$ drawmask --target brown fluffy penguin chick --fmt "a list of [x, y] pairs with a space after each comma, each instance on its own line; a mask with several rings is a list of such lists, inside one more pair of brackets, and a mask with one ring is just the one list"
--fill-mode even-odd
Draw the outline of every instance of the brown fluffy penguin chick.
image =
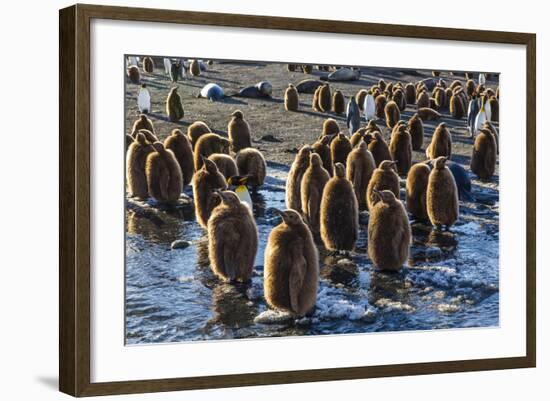
[[330, 147], [331, 136], [323, 136], [312, 145], [312, 150], [319, 155], [322, 161], [323, 166], [331, 177], [333, 173], [333, 165]]
[[485, 121], [482, 126], [482, 128], [487, 129], [492, 132], [493, 135], [495, 139], [496, 145], [497, 154], [499, 154], [499, 135], [496, 128], [495, 127], [491, 122], [487, 121]]
[[309, 165], [309, 161], [312, 148], [306, 145], [300, 149], [291, 166], [288, 175], [286, 185], [286, 208], [298, 211], [300, 214], [302, 210], [301, 203], [301, 183], [304, 174]]
[[440, 119], [441, 118], [441, 114], [435, 110], [431, 108], [427, 107], [422, 107], [417, 110], [417, 113], [420, 118], [424, 121], [435, 121]]
[[408, 121], [408, 129], [411, 136], [411, 144], [413, 150], [419, 150], [422, 148], [424, 139], [424, 128], [422, 120], [416, 112]]
[[473, 148], [470, 166], [472, 172], [482, 179], [489, 179], [493, 176], [496, 166], [497, 147], [495, 138], [490, 129], [482, 128], [476, 137]]
[[221, 153], [214, 153], [209, 156], [208, 159], [214, 162], [220, 172], [227, 180], [231, 177], [238, 175], [238, 169], [235, 160], [229, 155]]
[[145, 72], [150, 74], [153, 73], [154, 69], [154, 62], [152, 58], [150, 57], [144, 57], [142, 65], [143, 65], [143, 69]]
[[317, 153], [310, 153], [310, 159], [309, 166], [304, 173], [301, 184], [301, 202], [303, 215], [311, 230], [314, 236], [318, 236], [320, 228], [320, 208], [324, 187], [330, 178], [329, 174], [322, 165], [322, 161], [320, 157]]
[[426, 202], [428, 181], [430, 173], [430, 169], [428, 165], [424, 163], [416, 163], [411, 168], [407, 176], [406, 187], [406, 198], [407, 210], [413, 217], [421, 219], [428, 219]]
[[345, 99], [343, 93], [338, 90], [334, 92], [332, 99], [332, 111], [337, 114], [343, 114], [345, 111]]
[[441, 87], [437, 87], [434, 89], [434, 93], [433, 97], [435, 100], [435, 107], [438, 111], [446, 107], [446, 98], [445, 89]]
[[323, 125], [321, 137], [325, 136], [338, 134], [340, 131], [339, 126], [336, 120], [332, 118], [327, 118], [323, 123]]
[[190, 125], [187, 130], [187, 135], [189, 139], [191, 142], [193, 149], [194, 149], [197, 142], [200, 137], [205, 134], [210, 133], [211, 133], [211, 131], [207, 124], [201, 121], [196, 121]]
[[285, 92], [284, 101], [285, 110], [290, 111], [298, 111], [299, 107], [299, 96], [297, 91], [294, 85], [290, 84], [289, 85]]
[[376, 167], [374, 159], [371, 153], [368, 149], [366, 142], [362, 141], [348, 154], [346, 169], [346, 177], [352, 184], [358, 203], [359, 209], [363, 210], [367, 208], [366, 194], [369, 182]]
[[390, 160], [384, 160], [373, 173], [367, 189], [367, 204], [370, 211], [379, 200], [374, 193], [375, 190], [391, 190], [398, 199], [400, 193], [399, 178], [394, 168], [395, 162]]
[[127, 152], [130, 146], [134, 141], [134, 139], [131, 135], [127, 134], [125, 134], [125, 148], [126, 152]]
[[381, 94], [375, 98], [375, 113], [378, 118], [385, 118], [385, 108], [387, 101], [387, 100], [386, 96]]
[[264, 157], [260, 151], [254, 148], [244, 148], [236, 156], [236, 162], [239, 175], [248, 177], [247, 184], [251, 187], [255, 187], [262, 186], [264, 183], [266, 175], [266, 162]]
[[180, 95], [179, 97], [178, 91], [177, 93], [178, 87], [173, 87], [170, 91], [166, 103], [166, 112], [168, 117], [171, 122], [176, 122], [183, 118], [184, 114], [184, 110]]
[[370, 212], [368, 227], [368, 254], [375, 267], [382, 270], [393, 271], [398, 271], [406, 262], [409, 256], [412, 235], [410, 225], [407, 214], [403, 205], [399, 199], [395, 197], [394, 192], [387, 190], [379, 191], [375, 190], [375, 195], [379, 200]]
[[193, 151], [188, 138], [178, 129], [174, 129], [169, 136], [165, 139], [164, 144], [165, 148], [171, 150], [174, 154], [180, 166], [182, 172], [183, 186], [185, 186], [189, 184], [193, 176], [195, 170], [194, 168]]
[[367, 139], [367, 127], [363, 127], [359, 129], [351, 136], [350, 141], [352, 148], [355, 148], [359, 143], [363, 141], [367, 143], [369, 139], [368, 137]]
[[203, 161], [202, 158], [206, 158], [215, 153], [220, 153], [229, 154], [229, 149], [230, 143], [228, 139], [214, 133], [210, 133], [204, 135], [200, 137], [196, 144], [194, 154], [194, 159], [195, 171], [198, 171], [202, 166]]
[[398, 126], [399, 129], [393, 134], [389, 145], [389, 149], [393, 160], [397, 162], [397, 171], [399, 175], [406, 176], [412, 164], [412, 151], [411, 136], [407, 130], [407, 126], [403, 124]]
[[157, 137], [150, 131], [145, 129], [140, 129], [139, 131], [135, 131], [131, 136], [135, 139], [138, 132], [144, 135], [147, 141], [151, 144], [159, 141]]
[[131, 65], [133, 66], [128, 67], [127, 71], [127, 75], [129, 79], [130, 82], [134, 84], [140, 84], [140, 75], [139, 70], [137, 66]]
[[392, 128], [396, 125], [400, 118], [400, 113], [399, 108], [396, 102], [392, 100], [387, 103], [384, 110], [386, 122], [387, 127]]
[[192, 60], [192, 61], [190, 64], [189, 70], [192, 76], [199, 76], [201, 72], [200, 65], [200, 63], [196, 60]]
[[141, 132], [138, 132], [135, 139], [128, 148], [126, 161], [127, 175], [127, 188], [129, 196], [144, 199], [148, 198], [149, 194], [148, 189], [146, 172], [145, 171], [147, 156], [154, 151], [152, 146]]
[[321, 87], [320, 85], [319, 87], [317, 87], [314, 93], [314, 95], [312, 99], [312, 108], [315, 112], [316, 111], [320, 112], [321, 110], [319, 103], [319, 95]]
[[331, 150], [331, 154], [332, 160], [334, 164], [341, 163], [345, 166], [347, 159], [348, 155], [352, 149], [350, 141], [344, 133], [338, 133], [332, 141], [330, 146]]
[[407, 103], [405, 97], [405, 95], [402, 89], [398, 88], [394, 89], [392, 99], [397, 105], [399, 109], [400, 113], [401, 112], [405, 111]]
[[358, 236], [358, 206], [357, 199], [352, 184], [345, 176], [345, 166], [341, 163], [335, 163], [334, 176], [329, 180], [324, 189], [321, 202], [320, 225], [321, 238], [326, 248], [332, 251], [349, 251], [353, 250]]
[[232, 150], [236, 153], [245, 148], [252, 146], [251, 141], [250, 128], [248, 122], [244, 118], [242, 111], [236, 110], [231, 114], [232, 118], [228, 124], [228, 137], [231, 142], [231, 146]]
[[499, 122], [499, 102], [496, 96], [492, 96], [489, 100], [489, 102], [488, 103], [491, 109], [491, 121], [494, 122]]
[[217, 191], [216, 194], [221, 198], [221, 202], [213, 210], [207, 224], [208, 236], [208, 250], [210, 263], [213, 271], [219, 278], [225, 281], [248, 282], [253, 274], [253, 268], [258, 246], [258, 230], [250, 209], [246, 204], [242, 203], [236, 194], [231, 191]]
[[[155, 132], [152, 120], [148, 118], [146, 114], [140, 114], [139, 118], [134, 122], [131, 133], [135, 140], [135, 135], [138, 131], [142, 130], [146, 130], [150, 131], [154, 136]], [[157, 140], [153, 141], [156, 142]]]
[[407, 104], [416, 104], [416, 87], [411, 83], [407, 83], [404, 89], [405, 93], [405, 97]]
[[465, 116], [466, 112], [463, 101], [460, 97], [459, 95], [455, 94], [451, 97], [450, 101], [449, 110], [452, 117], [456, 119], [461, 119]]
[[319, 277], [319, 271], [318, 252], [309, 229], [297, 211], [287, 210], [283, 212], [278, 211], [284, 220], [270, 232], [266, 246], [264, 264], [264, 293], [266, 301], [270, 307], [279, 310], [287, 311], [299, 316], [305, 315], [313, 311], [316, 303]]
[[203, 167], [194, 174], [192, 182], [196, 221], [203, 227], [206, 228], [208, 220], [215, 206], [219, 204], [220, 200], [213, 192], [215, 189], [224, 190], [228, 187], [225, 178], [219, 171], [215, 163], [209, 159], [205, 159]]
[[476, 86], [475, 87], [475, 83], [472, 79], [468, 79], [466, 83], [466, 92], [469, 97], [471, 97], [474, 95]]
[[319, 92], [319, 99], [318, 103], [320, 111], [325, 112], [329, 112], [331, 109], [331, 93], [329, 84], [325, 84], [320, 87]]
[[368, 149], [372, 154], [374, 158], [376, 166], [380, 166], [381, 163], [385, 160], [392, 160], [391, 155], [389, 148], [382, 135], [379, 131], [370, 134], [371, 138], [368, 145]]
[[358, 91], [355, 96], [356, 102], [359, 107], [360, 110], [363, 111], [363, 107], [366, 96], [368, 93], [369, 92], [365, 89], [362, 89]]
[[445, 156], [446, 158], [450, 158], [452, 153], [452, 138], [450, 133], [445, 123], [440, 123], [436, 128], [432, 137], [430, 145], [426, 148], [426, 155], [428, 159], [434, 159], [440, 156]]
[[425, 91], [421, 91], [417, 96], [417, 101], [416, 101], [418, 109], [422, 108], [429, 107], [430, 103], [430, 98], [429, 94]]
[[380, 128], [377, 125], [374, 120], [370, 120], [367, 124], [366, 128], [366, 132], [368, 133], [375, 132], [381, 132]]
[[307, 64], [305, 65], [303, 65], [302, 68], [303, 73], [307, 74], [311, 74], [313, 70], [313, 65]]
[[183, 185], [183, 180], [180, 166], [174, 154], [171, 150], [165, 148], [161, 142], [156, 142], [152, 145], [156, 151], [148, 155], [146, 163], [146, 172], [149, 195], [159, 202], [166, 203], [172, 203], [178, 200], [182, 191]]
[[459, 211], [458, 196], [458, 191], [454, 177], [449, 168], [445, 165], [447, 158], [443, 156], [436, 158], [433, 163], [433, 167], [430, 173], [427, 188], [427, 199], [426, 203], [428, 216], [431, 223], [436, 227], [445, 226], [450, 227], [458, 218]]

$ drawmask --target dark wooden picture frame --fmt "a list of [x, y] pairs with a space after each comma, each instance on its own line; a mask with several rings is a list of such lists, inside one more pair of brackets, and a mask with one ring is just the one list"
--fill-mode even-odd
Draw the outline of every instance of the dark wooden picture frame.
[[[536, 245], [536, 34], [534, 34], [335, 21], [227, 14], [85, 5], [76, 5], [59, 11], [60, 39], [60, 69], [59, 73], [60, 91], [59, 115], [60, 123], [59, 216], [60, 220], [59, 367], [59, 386], [61, 391], [74, 396], [86, 396], [274, 384], [336, 380], [533, 367], [536, 363], [536, 267], [535, 263]], [[526, 130], [527, 152], [526, 281], [526, 356], [518, 357], [324, 369], [180, 378], [92, 383], [90, 379], [90, 208], [90, 23], [93, 18], [102, 19], [285, 30], [415, 38], [526, 45], [527, 94], [527, 111]]]

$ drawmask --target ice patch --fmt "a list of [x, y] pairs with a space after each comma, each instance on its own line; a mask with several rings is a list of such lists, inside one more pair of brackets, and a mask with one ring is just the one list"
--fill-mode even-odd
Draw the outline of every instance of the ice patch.
[[357, 321], [361, 320], [366, 321], [373, 321], [377, 312], [372, 308], [371, 308], [366, 299], [361, 299], [361, 301], [356, 303], [345, 297], [338, 288], [325, 287], [320, 289], [318, 295], [318, 299], [314, 315], [314, 318], [321, 320], [329, 320], [348, 319], [353, 321]]
[[456, 312], [460, 309], [459, 306], [451, 304], [438, 304], [437, 307], [438, 311], [442, 313], [452, 313]]
[[260, 324], [276, 324], [285, 323], [290, 321], [295, 317], [291, 313], [287, 312], [277, 311], [269, 309], [263, 312], [262, 312], [254, 318], [254, 322]]
[[393, 301], [387, 298], [382, 298], [378, 300], [377, 300], [375, 304], [376, 306], [385, 310], [386, 311], [405, 311], [409, 312], [415, 310], [415, 308], [410, 305], [403, 303], [399, 301]]

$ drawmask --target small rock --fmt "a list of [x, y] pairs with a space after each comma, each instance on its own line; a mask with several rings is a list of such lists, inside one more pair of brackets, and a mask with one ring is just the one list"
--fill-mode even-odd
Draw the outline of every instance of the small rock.
[[284, 152], [293, 154], [297, 154], [298, 152], [298, 148], [294, 147], [293, 148], [285, 149]]
[[184, 249], [190, 246], [192, 244], [188, 241], [184, 240], [174, 240], [171, 245], [171, 249]]
[[278, 143], [283, 141], [270, 134], [267, 135], [265, 135], [260, 138], [261, 141], [272, 142]]

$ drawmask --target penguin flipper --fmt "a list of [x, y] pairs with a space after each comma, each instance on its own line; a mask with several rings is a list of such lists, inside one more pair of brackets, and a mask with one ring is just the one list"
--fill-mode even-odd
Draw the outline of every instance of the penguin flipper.
[[299, 304], [300, 292], [303, 286], [306, 271], [307, 267], [307, 263], [302, 251], [303, 245], [296, 242], [291, 245], [291, 256], [292, 264], [289, 276], [289, 287], [290, 303], [291, 309], [298, 314], [300, 308]]

